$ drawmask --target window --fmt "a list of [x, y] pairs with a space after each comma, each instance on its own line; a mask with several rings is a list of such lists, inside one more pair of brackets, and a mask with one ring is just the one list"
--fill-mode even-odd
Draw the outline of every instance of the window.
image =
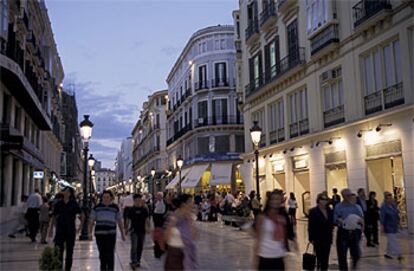
[[227, 79], [226, 81], [227, 73], [226, 68], [226, 64], [225, 62], [221, 62], [219, 63], [215, 63], [215, 81], [216, 85], [222, 83], [226, 83]]
[[255, 88], [258, 88], [261, 84], [262, 65], [262, 61], [261, 52], [260, 52], [254, 56], [254, 57], [250, 59], [249, 67], [250, 75], [250, 80], [254, 85]]
[[376, 48], [362, 57], [363, 84], [364, 92], [366, 96], [386, 88], [393, 86], [402, 82], [401, 60], [400, 55], [400, 44], [398, 39], [384, 46]]
[[221, 153], [225, 153], [231, 151], [229, 150], [230, 146], [229, 141], [229, 136], [227, 135], [223, 135], [225, 136], [216, 136], [215, 139], [215, 152]]
[[11, 102], [11, 96], [4, 93], [3, 96], [3, 103], [2, 121], [5, 125], [6, 124], [10, 122]]
[[160, 114], [156, 114], [156, 123], [155, 124], [156, 128], [160, 128]]
[[266, 80], [273, 78], [277, 75], [278, 71], [277, 62], [278, 64], [280, 60], [279, 43], [279, 38], [277, 35], [276, 38], [268, 44], [265, 47], [265, 64]]
[[[336, 108], [344, 104], [343, 91], [343, 84], [341, 76], [340, 78], [341, 72], [341, 68], [336, 69], [325, 72], [328, 77], [329, 78], [321, 82], [322, 93], [323, 97], [323, 103], [324, 111], [328, 111], [328, 110]], [[320, 77], [322, 79], [324, 75]]]
[[207, 101], [202, 101], [198, 103], [198, 118], [199, 124], [207, 124], [207, 118], [208, 114]]
[[227, 99], [216, 99], [214, 100], [213, 101], [213, 120], [214, 124], [218, 124], [227, 123]]
[[219, 50], [220, 48], [220, 40], [215, 40], [215, 50]]
[[244, 136], [242, 135], [235, 135], [235, 152], [242, 153], [244, 153], [245, 149], [244, 148]]
[[5, 39], [7, 39], [8, 29], [8, 14], [9, 10], [8, 7], [8, 3], [9, 1], [5, 0], [7, 1], [0, 1], [0, 37], [2, 37]]
[[221, 39], [220, 42], [220, 49], [222, 50], [226, 49], [226, 40], [225, 39]]
[[199, 87], [201, 88], [205, 86], [207, 81], [207, 69], [206, 65], [202, 65], [204, 66], [199, 66], [199, 74], [198, 72], [199, 78], [199, 85], [200, 83]]
[[281, 99], [276, 102], [269, 105], [269, 131], [271, 132], [276, 131], [279, 129], [284, 128], [284, 111], [283, 100]]
[[315, 31], [319, 28], [323, 26], [328, 20], [328, 14], [329, 16], [327, 1], [329, 0], [307, 0], [306, 2], [307, 20], [307, 33], [309, 34]]
[[199, 155], [208, 154], [209, 152], [209, 137], [199, 137], [198, 139], [197, 137], [198, 149], [198, 153]]
[[20, 130], [21, 124], [21, 108], [17, 106], [15, 106], [14, 114], [15, 112], [14, 119], [14, 128], [18, 130]]
[[290, 112], [290, 123], [294, 123], [303, 120], [307, 119], [308, 114], [307, 111], [307, 93], [306, 89], [302, 90], [301, 90], [294, 93], [289, 96]]

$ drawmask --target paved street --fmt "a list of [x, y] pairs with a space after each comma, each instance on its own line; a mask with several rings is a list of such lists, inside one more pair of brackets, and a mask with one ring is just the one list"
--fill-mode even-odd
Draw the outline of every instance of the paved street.
[[[196, 223], [200, 233], [198, 244], [200, 269], [205, 270], [241, 270], [252, 269], [252, 249], [253, 239], [248, 232], [241, 231], [235, 228], [214, 223]], [[0, 252], [0, 270], [37, 270], [39, 256], [44, 247], [38, 243], [32, 245], [27, 238], [20, 237], [12, 239], [2, 236]], [[395, 260], [387, 260], [382, 257], [385, 241], [382, 237], [380, 248], [364, 248], [363, 257], [359, 266], [359, 270], [414, 270], [414, 257], [413, 238], [407, 236], [400, 239], [402, 244], [405, 258], [401, 265]], [[95, 242], [77, 242], [75, 247], [73, 270], [99, 270], [99, 258]], [[305, 248], [306, 222], [300, 221], [297, 229], [300, 249], [300, 254], [291, 253], [287, 258], [287, 264], [288, 270], [300, 270], [301, 264], [301, 254]], [[149, 236], [147, 236], [141, 270], [163, 270], [163, 260], [156, 260], [153, 256], [152, 245]], [[118, 239], [116, 253], [116, 270], [129, 270], [129, 240], [124, 242]], [[335, 270], [336, 262], [336, 254], [334, 248], [331, 255], [331, 267]]]

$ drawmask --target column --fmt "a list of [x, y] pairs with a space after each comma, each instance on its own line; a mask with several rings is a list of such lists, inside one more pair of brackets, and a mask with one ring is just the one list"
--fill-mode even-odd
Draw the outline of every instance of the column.
[[29, 195], [30, 189], [30, 185], [31, 181], [30, 176], [30, 166], [26, 164], [24, 166], [24, 179], [25, 179], [24, 183], [23, 194], [25, 195]]
[[11, 206], [11, 201], [13, 174], [13, 159], [12, 155], [6, 155], [4, 161], [4, 206]]
[[321, 146], [310, 149], [309, 162], [309, 167], [310, 189], [310, 198], [311, 206], [315, 206], [317, 194], [321, 193], [322, 191], [326, 190], [326, 180], [325, 163], [325, 159], [322, 145]]
[[363, 138], [358, 138], [356, 135], [359, 131], [353, 130], [344, 137], [345, 145], [346, 143], [346, 162], [348, 182], [348, 186], [352, 191], [356, 193], [359, 188], [364, 188], [367, 192], [367, 165], [365, 159], [365, 147]]
[[294, 192], [294, 177], [292, 161], [291, 157], [287, 154], [284, 155], [285, 164], [284, 169], [285, 167], [285, 174], [286, 194], [287, 196], [290, 192]]
[[404, 183], [406, 195], [407, 214], [408, 222], [408, 230], [412, 235], [414, 232], [414, 125], [412, 122], [412, 117], [409, 117], [409, 121], [405, 121], [405, 125], [401, 125], [401, 133], [402, 155], [403, 165], [404, 179]]
[[236, 145], [235, 134], [231, 134], [229, 138], [229, 151], [232, 152], [236, 152]]
[[15, 190], [14, 192], [16, 203], [20, 202], [20, 198], [22, 194], [22, 190], [23, 172], [23, 163], [20, 159], [16, 161], [16, 168], [14, 172], [15, 172]]

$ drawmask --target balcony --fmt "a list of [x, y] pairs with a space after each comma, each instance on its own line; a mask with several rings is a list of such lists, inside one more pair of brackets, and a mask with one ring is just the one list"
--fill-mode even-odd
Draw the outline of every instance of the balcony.
[[216, 78], [211, 80], [211, 87], [214, 88], [222, 88], [235, 87], [235, 81], [234, 78], [232, 84], [228, 78], [224, 78], [220, 79]]
[[278, 0], [278, 11], [282, 13], [284, 13], [289, 10], [292, 6], [296, 5], [297, 1], [298, 0]]
[[341, 123], [345, 122], [344, 108], [344, 104], [339, 106], [328, 110], [323, 113], [324, 117], [324, 128], [325, 128]]
[[298, 121], [300, 122], [291, 123], [289, 129], [290, 127], [290, 138], [292, 138], [309, 133], [309, 122], [307, 118], [305, 119]]
[[365, 113], [367, 115], [371, 114], [387, 109], [403, 104], [405, 103], [403, 88], [403, 83], [401, 82], [387, 88], [370, 94], [364, 97]]
[[226, 125], [239, 124], [243, 124], [243, 120], [240, 117], [236, 116], [226, 115], [222, 115], [224, 116], [215, 116], [211, 117], [201, 118], [194, 120], [194, 128], [216, 125]]
[[380, 13], [382, 11], [389, 11], [393, 8], [392, 7], [389, 0], [363, 0], [354, 5], [353, 7], [354, 25], [355, 29], [357, 27], [375, 15]]
[[338, 25], [336, 24], [331, 24], [331, 25], [315, 36], [311, 39], [311, 55], [313, 55], [320, 51], [326, 47], [332, 44], [336, 44], [339, 43], [339, 36]]
[[285, 137], [284, 132], [284, 128], [280, 128], [270, 132], [269, 134], [270, 144], [276, 144], [281, 142], [284, 141]]
[[278, 79], [283, 75], [297, 66], [306, 63], [305, 56], [305, 48], [301, 46], [296, 54], [288, 55], [282, 59], [277, 63], [268, 69], [264, 74], [264, 84], [263, 81], [262, 76], [260, 76], [246, 86], [245, 92], [247, 97], [253, 94], [265, 85], [270, 83]]
[[249, 22], [248, 26], [245, 31], [246, 38], [246, 42], [248, 42], [254, 38], [257, 38], [259, 35], [259, 28], [258, 19], [256, 18], [250, 21]]
[[206, 81], [202, 81], [198, 82], [195, 83], [195, 90], [198, 91], [202, 90], [209, 89], [209, 85], [207, 79]]
[[263, 29], [264, 29], [276, 22], [277, 19], [276, 14], [276, 8], [273, 0], [263, 9], [263, 10], [260, 15], [260, 28]]

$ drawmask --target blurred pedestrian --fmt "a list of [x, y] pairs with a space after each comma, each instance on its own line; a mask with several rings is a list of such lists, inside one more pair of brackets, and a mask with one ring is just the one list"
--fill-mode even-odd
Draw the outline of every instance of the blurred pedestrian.
[[379, 210], [378, 203], [376, 199], [376, 193], [373, 191], [371, 191], [368, 198], [367, 203], [367, 209], [365, 222], [367, 243], [367, 246], [374, 247], [375, 245], [379, 245], [378, 232]]
[[122, 223], [122, 216], [119, 207], [113, 203], [113, 195], [111, 191], [107, 190], [102, 193], [102, 201], [92, 209], [89, 226], [89, 240], [92, 241], [92, 234], [93, 228], [96, 222], [95, 231], [95, 237], [99, 252], [100, 264], [100, 270], [114, 270], [114, 258], [116, 239], [116, 229], [118, 224], [121, 234], [122, 241], [125, 241], [124, 226]]
[[[63, 197], [54, 204], [52, 216], [49, 223], [49, 237], [53, 237], [53, 226], [55, 226], [55, 236], [54, 240], [55, 246], [59, 248], [59, 257], [63, 267], [63, 254], [66, 249], [66, 256], [64, 268], [66, 270], [70, 270], [72, 266], [74, 245], [77, 231], [79, 233], [84, 221], [84, 215], [81, 211], [81, 209], [75, 199], [75, 192], [73, 188], [67, 186], [63, 188], [62, 192], [60, 193]], [[81, 213], [81, 220], [80, 227], [76, 231], [76, 217]]]
[[140, 194], [135, 194], [133, 197], [134, 201], [134, 205], [128, 210], [127, 219], [127, 226], [129, 223], [129, 228], [124, 229], [126, 233], [130, 233], [131, 242], [130, 259], [131, 259], [130, 266], [134, 269], [140, 267], [143, 248], [145, 240], [146, 233], [149, 233], [150, 229], [149, 213], [148, 209], [145, 205], [145, 203]]
[[125, 195], [122, 202], [122, 211], [124, 222], [124, 227], [127, 227], [126, 221], [127, 223], [127, 217], [129, 210], [134, 204], [133, 196], [128, 190]]
[[331, 203], [333, 208], [334, 209], [336, 205], [337, 204], [341, 202], [341, 197], [338, 193], [338, 192], [337, 188], [333, 188], [332, 190], [333, 194], [331, 199]]
[[364, 225], [364, 218], [362, 210], [352, 199], [353, 195], [349, 189], [343, 189], [341, 192], [343, 200], [336, 205], [334, 212], [334, 223], [338, 226], [336, 243], [339, 267], [340, 270], [348, 270], [347, 257], [348, 250], [349, 248], [353, 264], [353, 268], [356, 268], [358, 262], [361, 256], [360, 245], [361, 236]]
[[27, 195], [21, 195], [21, 200], [18, 204], [16, 210], [16, 222], [12, 230], [8, 236], [8, 237], [12, 238], [16, 238], [15, 234], [25, 232], [27, 237], [28, 236], [26, 215], [27, 211], [27, 199], [28, 199]]
[[317, 206], [309, 210], [308, 233], [309, 242], [312, 243], [316, 253], [317, 261], [317, 270], [328, 270], [329, 262], [330, 248], [332, 243], [333, 237], [333, 212], [329, 205], [329, 198], [324, 194], [318, 194], [316, 202], [317, 202]]
[[386, 234], [387, 240], [387, 247], [385, 252], [384, 257], [388, 259], [393, 259], [394, 256], [397, 256], [400, 262], [403, 258], [401, 254], [401, 249], [399, 243], [397, 239], [397, 235], [399, 231], [400, 224], [400, 220], [399, 211], [395, 203], [393, 196], [390, 192], [384, 192], [384, 201], [380, 209], [380, 218], [383, 232]]
[[257, 198], [256, 192], [253, 190], [252, 190], [249, 195], [250, 201], [249, 205], [252, 210], [254, 216], [254, 220], [255, 222], [257, 221], [257, 217], [260, 212], [260, 203], [258, 199]]
[[[364, 216], [364, 221], [365, 225], [367, 224], [367, 220], [366, 222], [367, 216], [367, 200], [366, 196], [365, 191], [363, 188], [359, 188], [357, 191], [357, 203], [361, 208], [363, 212]], [[367, 246], [370, 246], [370, 243], [369, 245], [367, 235], [370, 234], [366, 231], [369, 229], [365, 226], [364, 229], [364, 234], [367, 240]]]
[[154, 246], [154, 254], [155, 258], [159, 259], [162, 255], [164, 252], [163, 231], [163, 227], [165, 222], [168, 209], [167, 206], [165, 199], [164, 201], [164, 196], [163, 192], [159, 192], [155, 195], [154, 210], [153, 216], [154, 230], [153, 234]]
[[288, 208], [289, 216], [293, 225], [296, 225], [296, 211], [298, 207], [297, 201], [294, 193], [292, 191], [288, 200]]
[[42, 198], [43, 202], [42, 206], [40, 208], [39, 220], [40, 226], [41, 240], [41, 244], [47, 244], [47, 242], [46, 240], [48, 231], [50, 216], [50, 208], [47, 197], [43, 196]]
[[164, 269], [167, 270], [198, 270], [197, 249], [195, 242], [197, 235], [196, 229], [194, 224], [194, 220], [192, 216], [193, 200], [192, 196], [188, 194], [180, 194], [174, 201], [174, 205], [177, 206], [177, 210], [169, 216], [165, 233], [165, 239], [168, 246]]
[[27, 201], [27, 208], [26, 218], [28, 222], [29, 234], [29, 236], [32, 242], [36, 242], [36, 236], [39, 230], [39, 213], [40, 207], [43, 203], [42, 197], [40, 193], [39, 189], [35, 189], [35, 190], [29, 197]]
[[255, 254], [257, 257], [258, 262], [257, 266], [258, 270], [285, 270], [284, 258], [289, 248], [288, 240], [294, 241], [295, 250], [297, 250], [297, 244], [295, 240], [295, 236], [293, 226], [285, 209], [282, 204], [283, 198], [283, 194], [277, 191], [269, 193], [269, 197], [267, 197], [263, 213], [258, 216], [256, 228], [257, 236], [254, 248]]

